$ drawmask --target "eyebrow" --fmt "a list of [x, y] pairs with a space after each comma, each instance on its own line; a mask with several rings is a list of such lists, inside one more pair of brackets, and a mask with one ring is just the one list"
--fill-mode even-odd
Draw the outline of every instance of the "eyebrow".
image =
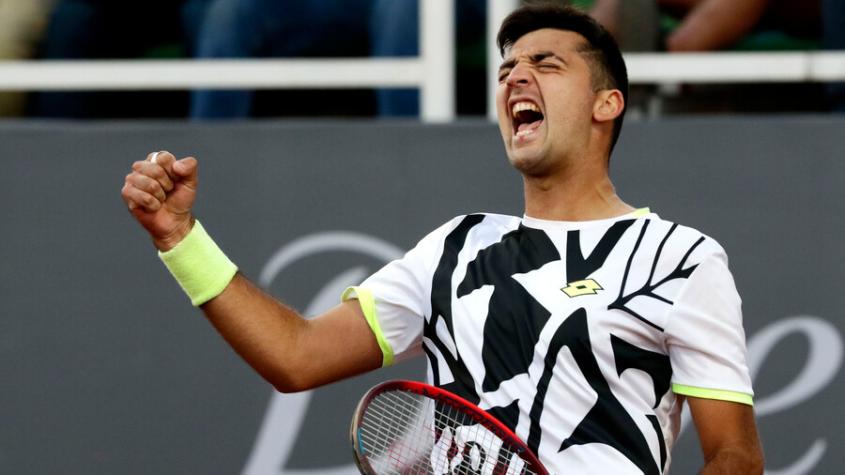
[[[550, 51], [540, 51], [529, 56], [529, 61], [534, 64], [538, 63], [548, 58], [552, 58], [557, 60], [567, 66], [568, 62], [558, 55]], [[512, 57], [502, 62], [499, 68], [500, 71], [504, 69], [510, 69], [514, 67], [517, 63], [517, 59]]]

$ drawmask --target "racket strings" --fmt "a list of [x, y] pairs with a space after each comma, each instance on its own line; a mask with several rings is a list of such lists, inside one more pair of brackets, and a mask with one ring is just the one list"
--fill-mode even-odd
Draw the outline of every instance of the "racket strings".
[[364, 455], [376, 474], [415, 475], [419, 474], [450, 475], [479, 474], [502, 475], [529, 475], [534, 473], [519, 456], [519, 452], [473, 418], [452, 405], [417, 394], [405, 391], [394, 390], [382, 393], [373, 399], [364, 414], [359, 427], [359, 445], [356, 449]]
[[429, 429], [432, 425], [431, 421], [424, 420], [430, 413], [426, 399], [411, 393], [394, 391], [381, 394], [372, 401], [362, 422], [359, 435], [364, 450], [369, 453], [368, 460], [376, 473], [426, 474], [428, 465], [427, 455], [434, 442], [433, 432]]
[[[425, 410], [425, 401], [410, 394], [393, 391], [373, 400], [370, 406], [369, 415], [362, 426], [362, 440], [374, 454], [380, 454], [379, 458], [370, 457], [371, 464], [377, 460], [381, 462], [390, 461], [393, 467], [415, 466], [419, 465], [424, 469], [426, 450], [433, 444], [432, 435], [426, 428], [431, 424], [419, 419], [429, 412]], [[403, 471], [399, 473], [427, 473], [423, 471]]]

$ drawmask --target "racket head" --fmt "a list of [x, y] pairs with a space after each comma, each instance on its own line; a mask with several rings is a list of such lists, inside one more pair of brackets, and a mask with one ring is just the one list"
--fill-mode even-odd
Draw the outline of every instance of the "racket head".
[[383, 475], [450, 474], [479, 473], [497, 475], [549, 475], [530, 449], [506, 426], [472, 403], [443, 389], [415, 381], [394, 380], [382, 383], [372, 388], [361, 398], [352, 420], [350, 435], [355, 461], [362, 474]]

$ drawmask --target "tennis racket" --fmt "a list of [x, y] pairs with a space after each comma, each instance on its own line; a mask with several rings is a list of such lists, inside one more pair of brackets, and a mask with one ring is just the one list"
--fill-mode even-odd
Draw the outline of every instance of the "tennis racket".
[[397, 380], [383, 383], [372, 388], [362, 398], [353, 417], [350, 434], [355, 460], [363, 475], [466, 475], [470, 474], [489, 475], [549, 475], [546, 470], [527, 446], [503, 424], [470, 402], [445, 390], [418, 382]]

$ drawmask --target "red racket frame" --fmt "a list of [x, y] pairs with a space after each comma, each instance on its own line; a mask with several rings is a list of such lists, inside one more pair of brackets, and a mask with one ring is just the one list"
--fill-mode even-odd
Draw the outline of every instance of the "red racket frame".
[[362, 473], [369, 475], [377, 475], [364, 457], [359, 456], [357, 430], [370, 402], [379, 394], [390, 391], [404, 391], [418, 394], [448, 405], [460, 411], [504, 441], [512, 446], [525, 462], [527, 468], [539, 475], [550, 475], [532, 451], [527, 447], [523, 441], [501, 422], [471, 402], [446, 390], [420, 382], [405, 380], [391, 380], [377, 385], [370, 389], [361, 399], [356, 409], [350, 429], [350, 439], [352, 443], [355, 461]]

